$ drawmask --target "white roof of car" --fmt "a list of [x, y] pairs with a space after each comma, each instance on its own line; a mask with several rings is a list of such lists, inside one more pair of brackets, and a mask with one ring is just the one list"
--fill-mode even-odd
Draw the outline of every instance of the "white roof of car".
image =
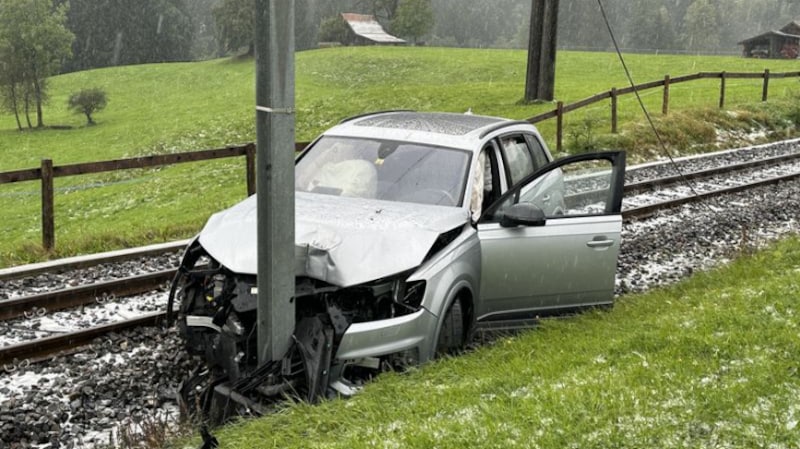
[[495, 128], [506, 128], [514, 125], [534, 129], [533, 125], [502, 118], [467, 114], [415, 112], [409, 111], [392, 111], [366, 115], [348, 119], [323, 134], [333, 136], [362, 137], [378, 137], [389, 140], [409, 141], [449, 147], [477, 150], [476, 141], [480, 140], [489, 132]]

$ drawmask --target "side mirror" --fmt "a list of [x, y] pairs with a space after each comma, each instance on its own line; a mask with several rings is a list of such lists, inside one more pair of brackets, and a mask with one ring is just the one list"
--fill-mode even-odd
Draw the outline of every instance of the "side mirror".
[[506, 210], [500, 221], [501, 227], [515, 227], [520, 225], [525, 226], [543, 226], [546, 222], [546, 217], [542, 209], [531, 203], [525, 202], [521, 202], [513, 205]]

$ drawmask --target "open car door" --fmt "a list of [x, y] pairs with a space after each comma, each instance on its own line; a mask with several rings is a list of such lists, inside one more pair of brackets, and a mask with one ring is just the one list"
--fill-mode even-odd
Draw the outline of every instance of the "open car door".
[[477, 224], [481, 250], [481, 300], [475, 314], [479, 322], [521, 320], [532, 318], [544, 312], [612, 303], [622, 221], [621, 212], [625, 166], [625, 152], [619, 151], [572, 156], [551, 163], [517, 183], [483, 213]]

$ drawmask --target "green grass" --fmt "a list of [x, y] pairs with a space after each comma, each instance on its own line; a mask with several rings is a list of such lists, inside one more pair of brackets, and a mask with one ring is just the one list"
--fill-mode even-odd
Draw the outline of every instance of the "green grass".
[[644, 294], [623, 297], [612, 310], [543, 321], [539, 328], [459, 357], [436, 362], [409, 373], [383, 375], [350, 400], [333, 400], [317, 406], [292, 404], [277, 414], [231, 425], [214, 432], [224, 448], [483, 448], [487, 447], [566, 448], [796, 447], [800, 432], [800, 370], [797, 355], [800, 350], [798, 298], [800, 294], [800, 240], [792, 238], [756, 255], [746, 256], [721, 269], [697, 275], [681, 284]]
[[[254, 67], [252, 59], [225, 60], [118, 67], [56, 76], [50, 80], [51, 101], [45, 110], [45, 125], [69, 125], [74, 129], [18, 132], [12, 115], [0, 113], [0, 171], [38, 167], [42, 158], [51, 158], [55, 165], [212, 148], [254, 140]], [[228, 160], [141, 171], [57, 179], [56, 210], [56, 252], [47, 255], [40, 249], [39, 186], [34, 182], [0, 186], [0, 202], [3, 206], [0, 243], [0, 267], [42, 259], [187, 237], [198, 231], [208, 215], [245, 197], [243, 161]], [[345, 117], [369, 111], [389, 109], [464, 111], [523, 119], [554, 108], [554, 104], [522, 105], [526, 53], [515, 50], [362, 47], [325, 49], [298, 53], [296, 59], [297, 141], [307, 141]], [[601, 103], [567, 116], [567, 141], [575, 140], [569, 151], [606, 147], [625, 147], [641, 158], [651, 157], [650, 132], [638, 125], [643, 119], [631, 95], [620, 100], [620, 119], [625, 123], [622, 135], [610, 136], [608, 103]], [[615, 54], [603, 53], [560, 52], [558, 58], [556, 96], [567, 104], [627, 83]], [[761, 90], [760, 80], [729, 80], [728, 106], [735, 109], [749, 108], [735, 126], [750, 128], [767, 121], [781, 137], [795, 128], [784, 116], [800, 117], [797, 103], [798, 79], [771, 81], [771, 100], [766, 107], [759, 105]], [[628, 62], [637, 83], [702, 71], [796, 71], [796, 61], [751, 60], [729, 57], [628, 55]], [[670, 141], [680, 153], [703, 150], [697, 140], [709, 135], [709, 128], [698, 125], [696, 109], [711, 123], [732, 121], [712, 109], [717, 102], [718, 86], [713, 80], [672, 86], [672, 114], [664, 126], [673, 127], [676, 120], [686, 125]], [[104, 87], [110, 99], [107, 109], [95, 115], [98, 126], [86, 127], [83, 116], [70, 113], [65, 106], [69, 94], [88, 87]], [[660, 111], [660, 90], [646, 91], [643, 97], [652, 111]], [[550, 145], [554, 145], [554, 121], [539, 126]], [[577, 136], [585, 123], [590, 138]]]

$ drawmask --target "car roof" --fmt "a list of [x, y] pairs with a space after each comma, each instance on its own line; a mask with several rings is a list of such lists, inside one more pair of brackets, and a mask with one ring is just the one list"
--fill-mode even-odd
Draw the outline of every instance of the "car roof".
[[383, 139], [415, 142], [466, 149], [476, 150], [476, 144], [494, 130], [514, 126], [522, 126], [530, 130], [535, 128], [531, 124], [503, 118], [466, 114], [435, 112], [391, 111], [369, 114], [347, 119], [324, 133], [324, 135], [358, 137], [379, 137]]

